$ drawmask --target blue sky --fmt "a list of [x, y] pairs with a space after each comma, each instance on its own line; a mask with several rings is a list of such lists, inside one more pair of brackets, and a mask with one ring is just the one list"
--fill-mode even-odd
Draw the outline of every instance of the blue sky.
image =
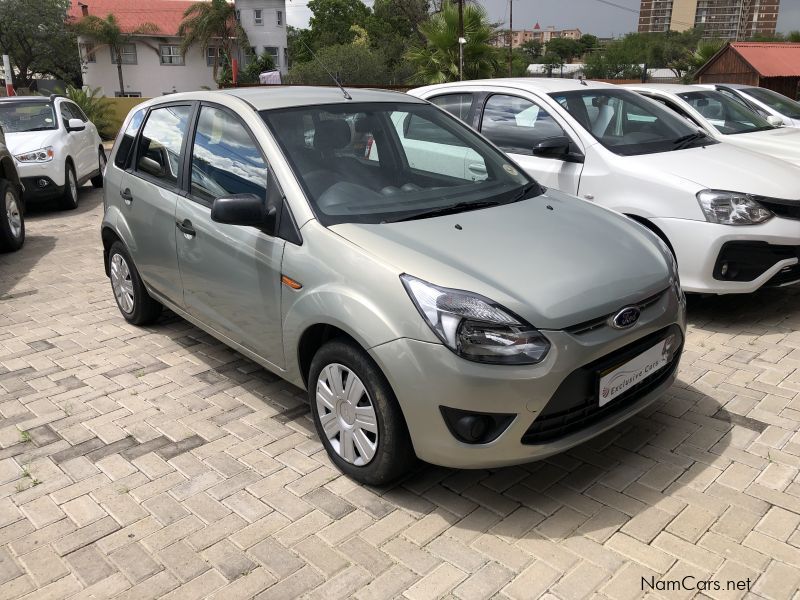
[[[635, 30], [637, 24], [639, 0], [613, 0], [613, 4], [628, 7], [628, 10], [607, 5], [597, 0], [514, 0], [514, 28], [531, 28], [538, 21], [542, 27], [552, 25], [558, 28], [569, 28], [576, 27], [587, 33], [592, 33], [603, 37], [621, 34]], [[779, 16], [778, 30], [782, 32], [793, 30], [800, 30], [800, 0], [782, 0]], [[306, 6], [308, 0], [287, 0], [288, 24], [305, 28], [310, 14]], [[508, 17], [508, 0], [479, 0], [487, 9], [492, 20], [506, 24]], [[366, 5], [371, 5], [373, 0], [365, 0]]]

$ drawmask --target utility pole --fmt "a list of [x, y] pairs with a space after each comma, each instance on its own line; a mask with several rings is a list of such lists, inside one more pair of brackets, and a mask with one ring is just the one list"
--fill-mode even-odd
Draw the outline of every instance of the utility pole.
[[513, 0], [509, 0], [509, 36], [508, 55], [509, 73], [509, 77], [513, 77]]
[[463, 57], [464, 33], [463, 10], [463, 4], [464, 0], [458, 0], [459, 28], [458, 38], [459, 48], [459, 80], [463, 82]]

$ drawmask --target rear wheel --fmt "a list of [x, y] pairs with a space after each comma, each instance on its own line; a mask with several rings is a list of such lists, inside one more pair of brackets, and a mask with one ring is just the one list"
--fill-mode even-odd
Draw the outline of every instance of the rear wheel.
[[125, 246], [121, 242], [117, 241], [112, 244], [108, 254], [109, 270], [112, 288], [118, 308], [126, 320], [135, 325], [144, 325], [154, 322], [162, 312], [162, 305], [150, 297], [141, 279]]
[[23, 245], [25, 236], [25, 224], [19, 192], [9, 181], [0, 179], [0, 251], [5, 252], [18, 250]]
[[312, 361], [309, 377], [309, 398], [313, 419], [319, 436], [330, 458], [343, 473], [360, 482], [370, 485], [385, 485], [407, 473], [416, 460], [403, 415], [392, 390], [379, 368], [365, 352], [353, 343], [345, 340], [332, 340], [321, 347]]
[[77, 208], [78, 204], [78, 185], [74, 167], [69, 162], [66, 164], [65, 175], [65, 188], [64, 193], [61, 199], [61, 206], [67, 210], [73, 210]]
[[95, 188], [103, 188], [104, 173], [107, 161], [104, 149], [100, 148], [99, 153], [98, 161], [100, 173], [91, 179], [92, 186]]

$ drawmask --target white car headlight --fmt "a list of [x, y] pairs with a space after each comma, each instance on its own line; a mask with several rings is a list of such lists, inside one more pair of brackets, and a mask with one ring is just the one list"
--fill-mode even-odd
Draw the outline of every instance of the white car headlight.
[[725, 191], [711, 190], [703, 190], [696, 195], [707, 222], [730, 225], [751, 225], [761, 223], [769, 219], [773, 216], [772, 212], [757, 202], [753, 196], [749, 194]]
[[16, 160], [22, 163], [41, 163], [51, 161], [54, 156], [54, 152], [52, 146], [48, 146], [43, 148], [20, 154], [14, 156]]
[[550, 347], [549, 341], [535, 328], [496, 303], [478, 294], [436, 286], [404, 273], [401, 279], [414, 304], [433, 331], [449, 349], [467, 360], [496, 364], [535, 364], [544, 359]]

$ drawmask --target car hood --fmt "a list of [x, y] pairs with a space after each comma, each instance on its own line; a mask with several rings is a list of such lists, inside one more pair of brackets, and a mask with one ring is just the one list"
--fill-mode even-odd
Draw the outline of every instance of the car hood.
[[58, 130], [50, 130], [48, 131], [24, 132], [6, 133], [6, 144], [11, 154], [15, 155], [39, 149], [53, 144], [54, 140], [58, 134]]
[[800, 166], [800, 130], [788, 127], [774, 129], [756, 132], [728, 135], [721, 139], [726, 142], [787, 161]]
[[546, 194], [517, 203], [445, 216], [390, 224], [342, 224], [331, 227], [333, 231], [394, 267], [401, 273], [406, 273], [440, 286], [473, 291], [494, 300], [542, 329], [561, 329], [609, 314], [631, 303], [643, 300], [669, 286], [670, 270], [664, 248], [648, 230], [623, 216], [554, 190], [548, 190]]
[[800, 167], [776, 158], [728, 143], [722, 142], [702, 147], [698, 147], [675, 151], [624, 157], [625, 167], [637, 173], [648, 173], [659, 174], [693, 183], [703, 189], [713, 189], [733, 191], [780, 198], [797, 196], [794, 191], [800, 178]]

